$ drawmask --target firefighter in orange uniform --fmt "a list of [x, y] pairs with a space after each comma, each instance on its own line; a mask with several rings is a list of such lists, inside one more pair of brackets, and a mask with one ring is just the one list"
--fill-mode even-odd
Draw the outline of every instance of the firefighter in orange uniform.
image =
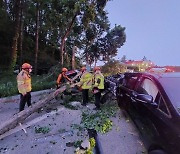
[[26, 63], [25, 62], [22, 66], [22, 70], [21, 71], [17, 76], [17, 82], [18, 90], [20, 94], [20, 104], [19, 111], [25, 110], [24, 109], [26, 102], [27, 102], [28, 107], [31, 106], [31, 92], [32, 88], [31, 83], [31, 79], [30, 72], [32, 72], [32, 66], [30, 64]]
[[60, 73], [58, 77], [56, 82], [57, 84], [57, 89], [61, 87], [59, 86], [63, 83], [66, 83], [67, 81], [71, 82], [71, 79], [67, 77], [69, 76], [66, 75], [67, 70], [68, 72], [67, 68], [62, 68], [62, 73]]

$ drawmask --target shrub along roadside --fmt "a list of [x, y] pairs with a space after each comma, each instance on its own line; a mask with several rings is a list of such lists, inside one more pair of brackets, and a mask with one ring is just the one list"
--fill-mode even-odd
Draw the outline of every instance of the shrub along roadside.
[[[14, 95], [18, 94], [17, 83], [16, 79], [17, 75], [13, 74], [15, 75], [7, 76], [1, 76], [0, 83], [0, 98], [3, 97], [11, 96]], [[36, 91], [48, 89], [53, 88], [55, 88], [56, 79], [57, 78], [52, 75], [50, 75], [46, 74], [48, 75], [36, 76], [32, 75], [31, 78], [32, 76], [32, 91]]]

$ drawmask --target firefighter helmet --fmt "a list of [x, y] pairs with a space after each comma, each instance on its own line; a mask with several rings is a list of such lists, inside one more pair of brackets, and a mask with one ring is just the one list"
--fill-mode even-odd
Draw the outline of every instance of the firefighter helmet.
[[22, 65], [22, 69], [32, 69], [32, 67], [29, 63], [25, 63]]
[[66, 68], [62, 68], [62, 72], [67, 72], [69, 70]]
[[81, 71], [85, 71], [86, 69], [86, 67], [82, 67], [81, 70]]
[[94, 67], [94, 71], [100, 70], [100, 67]]

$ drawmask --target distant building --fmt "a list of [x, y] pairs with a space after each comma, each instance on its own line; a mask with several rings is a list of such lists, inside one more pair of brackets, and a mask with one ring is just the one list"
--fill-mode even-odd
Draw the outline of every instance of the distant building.
[[125, 62], [125, 63], [127, 67], [127, 69], [136, 71], [143, 72], [147, 70], [148, 68], [156, 66], [155, 65], [152, 61], [148, 60], [138, 60], [140, 61], [133, 60], [129, 60]]

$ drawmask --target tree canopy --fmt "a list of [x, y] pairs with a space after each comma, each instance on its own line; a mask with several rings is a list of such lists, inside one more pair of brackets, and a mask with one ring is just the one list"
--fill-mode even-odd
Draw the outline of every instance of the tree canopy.
[[68, 63], [72, 54], [72, 50], [74, 46], [77, 46], [79, 50], [83, 51], [84, 56], [86, 59], [87, 63], [91, 63], [97, 60], [108, 60], [117, 55], [118, 49], [126, 42], [125, 28], [117, 25], [112, 29], [110, 29], [110, 25], [105, 8], [109, 0], [60, 0], [62, 1], [54, 0], [1, 0], [0, 5], [0, 54], [4, 56], [0, 56], [0, 67], [11, 70], [14, 69], [16, 64], [20, 65], [24, 62], [30, 62], [33, 66], [49, 68], [60, 61], [62, 66]]
[[105, 64], [101, 69], [104, 74], [108, 76], [109, 75], [113, 75], [119, 73], [125, 72], [126, 68], [126, 66], [118, 60], [112, 59], [110, 60], [106, 63]]

